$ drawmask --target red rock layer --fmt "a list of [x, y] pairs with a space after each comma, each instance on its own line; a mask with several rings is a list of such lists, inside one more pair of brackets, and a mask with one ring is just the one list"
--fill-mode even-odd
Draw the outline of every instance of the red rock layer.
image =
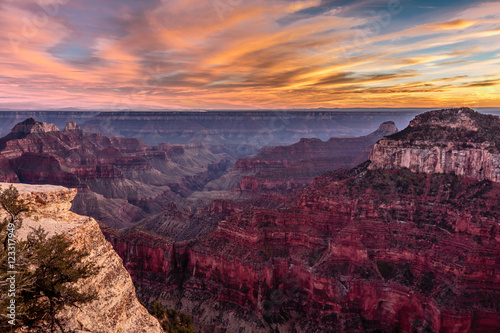
[[148, 215], [158, 213], [169, 203], [189, 194], [225, 171], [229, 162], [226, 155], [210, 153], [202, 144], [194, 144], [183, 146], [172, 146], [165, 144], [158, 146], [149, 146], [136, 139], [128, 138], [110, 138], [100, 134], [83, 132], [75, 123], [68, 123], [64, 131], [59, 131], [54, 125], [42, 123], [31, 118], [16, 125], [8, 135], [0, 140], [0, 181], [9, 182], [21, 182], [31, 184], [52, 184], [80, 189], [73, 206], [74, 211], [80, 214], [91, 216], [109, 225], [122, 228]]
[[150, 301], [157, 299], [188, 312], [198, 319], [198, 326], [205, 332], [218, 331], [343, 332], [401, 331], [406, 332], [493, 332], [499, 330], [500, 290], [500, 255], [498, 222], [500, 218], [500, 184], [449, 175], [416, 174], [406, 170], [368, 170], [365, 165], [353, 170], [324, 174], [298, 196], [266, 198], [262, 205], [254, 201], [252, 205], [215, 203], [212, 210], [222, 221], [213, 232], [198, 239], [178, 243], [137, 230], [122, 235], [108, 231], [107, 236], [121, 257], [132, 276], [143, 300]]
[[482, 114], [468, 108], [440, 110], [425, 113], [416, 117], [405, 130], [381, 140], [375, 147], [370, 157], [373, 162], [371, 168], [378, 169], [408, 168], [415, 172], [438, 173], [451, 173], [481, 179], [487, 179], [500, 182], [500, 117]]

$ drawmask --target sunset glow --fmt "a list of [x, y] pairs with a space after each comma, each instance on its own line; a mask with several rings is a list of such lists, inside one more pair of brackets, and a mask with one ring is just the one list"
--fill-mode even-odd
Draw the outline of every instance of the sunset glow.
[[3, 0], [0, 5], [0, 109], [76, 108], [85, 109], [210, 109], [376, 107], [500, 107], [500, 7], [498, 2], [393, 0], [385, 1], [308, 0], [300, 1], [180, 0], [110, 1], [44, 0]]

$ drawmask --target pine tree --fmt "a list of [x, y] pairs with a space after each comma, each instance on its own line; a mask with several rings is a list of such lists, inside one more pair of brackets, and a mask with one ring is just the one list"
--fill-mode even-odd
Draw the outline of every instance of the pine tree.
[[8, 234], [7, 230], [13, 230], [13, 234], [21, 227], [22, 223], [22, 219], [20, 214], [29, 211], [25, 204], [24, 200], [20, 199], [18, 190], [11, 184], [7, 189], [3, 190], [2, 191], [0, 187], [0, 207], [6, 212], [8, 216], [0, 223], [0, 231], [2, 232], [4, 240], [3, 241], [4, 250], [7, 250], [8, 242]]
[[58, 234], [49, 238], [42, 228], [34, 229], [23, 246], [26, 256], [26, 261], [34, 264], [30, 272], [36, 277], [32, 288], [23, 292], [21, 296], [25, 310], [21, 318], [24, 324], [30, 327], [39, 326], [43, 327], [50, 326], [50, 332], [55, 332], [57, 327], [64, 333], [62, 324], [56, 315], [67, 306], [73, 307], [90, 302], [96, 298], [96, 293], [82, 293], [73, 285], [78, 281], [97, 274], [99, 268], [92, 263], [83, 263], [88, 253], [71, 248], [71, 243], [62, 235]]

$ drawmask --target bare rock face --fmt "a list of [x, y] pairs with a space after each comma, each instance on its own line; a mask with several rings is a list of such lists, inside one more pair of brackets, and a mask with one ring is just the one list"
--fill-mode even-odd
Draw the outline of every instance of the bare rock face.
[[202, 332], [396, 332], [494, 332], [499, 330], [500, 293], [498, 269], [500, 184], [446, 174], [417, 174], [407, 170], [368, 170], [367, 163], [351, 171], [343, 170], [323, 174], [297, 197], [276, 197], [277, 206], [268, 208], [272, 198], [268, 195], [260, 202], [245, 206], [241, 203], [219, 202], [212, 207], [222, 220], [214, 231], [199, 238], [180, 242], [135, 229], [125, 234], [105, 232], [135, 281], [139, 297], [148, 303], [157, 300], [191, 314]]
[[77, 122], [72, 121], [67, 123], [64, 129], [64, 131], [79, 131], [81, 133], [83, 132], [80, 128], [76, 123]]
[[425, 113], [416, 117], [405, 130], [380, 140], [375, 146], [370, 157], [371, 162], [370, 169], [392, 169], [407, 168], [415, 172], [434, 173], [453, 173], [482, 180], [485, 179], [500, 182], [500, 117], [481, 114], [467, 108], [440, 110]]
[[[74, 248], [91, 253], [87, 259], [102, 267], [97, 275], [81, 281], [77, 285], [83, 290], [98, 290], [98, 299], [79, 308], [69, 308], [59, 315], [64, 321], [66, 331], [76, 332], [123, 333], [136, 332], [151, 333], [162, 332], [160, 325], [137, 300], [134, 287], [130, 276], [125, 269], [120, 258], [103, 236], [97, 223], [93, 218], [78, 215], [70, 211], [71, 202], [77, 193], [77, 189], [70, 189], [58, 186], [14, 184], [33, 212], [29, 216], [25, 216], [22, 227], [18, 232], [19, 238], [25, 238], [32, 227], [42, 226], [49, 234], [63, 233], [73, 244]], [[10, 184], [0, 183], [1, 188], [7, 188]]]
[[[372, 155], [372, 159], [352, 169], [325, 173], [317, 177], [310, 187], [283, 195], [276, 192], [264, 192], [255, 185], [257, 195], [250, 199], [217, 201], [209, 212], [220, 221], [212, 231], [193, 239], [178, 240], [138, 229], [122, 233], [106, 230], [105, 234], [122, 258], [136, 284], [139, 297], [148, 302], [158, 299], [169, 307], [174, 307], [193, 315], [201, 332], [443, 332], [495, 332], [500, 330], [500, 294], [499, 257], [500, 186], [494, 171], [498, 164], [493, 156], [498, 156], [500, 125], [497, 117], [484, 116], [469, 109], [432, 111], [418, 116], [407, 129], [380, 140]], [[323, 141], [309, 139], [292, 148], [277, 150], [266, 163], [275, 167], [305, 147], [321, 147]], [[242, 160], [238, 163], [245, 168], [262, 168], [262, 160]], [[177, 226], [175, 218], [183, 218], [169, 211], [166, 229]], [[439, 160], [428, 159], [435, 154], [443, 157]], [[401, 154], [409, 159], [398, 158]]]

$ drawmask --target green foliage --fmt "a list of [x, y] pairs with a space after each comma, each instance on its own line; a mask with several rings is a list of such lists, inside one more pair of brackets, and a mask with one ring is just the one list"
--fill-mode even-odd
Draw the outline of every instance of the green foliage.
[[19, 214], [28, 210], [23, 200], [19, 198], [19, 193], [17, 189], [12, 185], [10, 185], [9, 188], [0, 191], [0, 206], [8, 213], [11, 220], [19, 216]]
[[[96, 293], [87, 293], [79, 291], [74, 285], [78, 281], [96, 274], [100, 269], [93, 264], [84, 262], [89, 253], [73, 249], [70, 242], [62, 235], [49, 236], [40, 226], [29, 234], [26, 241], [16, 241], [15, 246], [15, 297], [11, 297], [5, 292], [8, 286], [2, 285], [2, 292], [0, 296], [0, 306], [4, 312], [11, 300], [15, 299], [16, 309], [15, 327], [29, 327], [31, 331], [44, 332], [64, 332], [63, 324], [57, 316], [63, 308], [82, 305], [96, 299]], [[22, 200], [18, 200], [18, 191], [12, 187], [0, 193], [0, 205], [8, 212], [9, 216], [2, 224], [0, 231], [2, 237], [7, 234], [6, 225], [13, 221], [18, 229], [21, 220], [20, 213], [27, 210]], [[0, 281], [6, 281], [12, 269], [8, 262], [8, 258], [14, 256], [11, 243], [8, 249], [0, 246]], [[4, 319], [0, 324], [0, 331], [5, 332], [12, 330], [12, 326]]]
[[20, 215], [23, 212], [27, 212], [28, 210], [23, 200], [19, 198], [19, 193], [17, 189], [11, 184], [7, 189], [3, 190], [0, 187], [0, 207], [6, 212], [8, 216], [0, 223], [0, 230], [1, 238], [3, 238], [3, 245], [5, 251], [7, 250], [7, 246], [8, 236], [7, 228], [9, 224], [13, 224], [13, 230], [16, 230], [20, 228], [22, 224], [22, 219]]
[[23, 317], [23, 321], [30, 326], [41, 325], [48, 321], [53, 331], [56, 324], [60, 324], [55, 316], [66, 306], [76, 306], [93, 301], [96, 297], [96, 293], [83, 293], [73, 286], [78, 281], [97, 274], [98, 268], [92, 263], [83, 263], [88, 253], [71, 248], [71, 243], [59, 234], [48, 238], [47, 233], [41, 227], [32, 231], [24, 245], [24, 250], [28, 262], [37, 264], [32, 273], [36, 278], [32, 289], [23, 292], [21, 296], [26, 307], [26, 311]]
[[161, 303], [156, 301], [150, 306], [149, 312], [158, 319], [164, 331], [168, 333], [196, 333], [196, 332], [192, 324], [192, 318], [183, 312], [178, 312], [174, 309], [165, 309]]

